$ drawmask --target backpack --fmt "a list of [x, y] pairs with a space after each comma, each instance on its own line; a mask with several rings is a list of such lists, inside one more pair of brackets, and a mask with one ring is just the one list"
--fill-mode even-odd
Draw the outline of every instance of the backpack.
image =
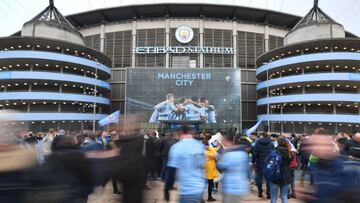
[[281, 155], [275, 150], [273, 150], [265, 159], [262, 171], [264, 176], [266, 180], [272, 182], [277, 181], [282, 179], [281, 165], [282, 159]]
[[298, 165], [297, 161], [297, 157], [296, 153], [293, 153], [293, 158], [289, 166], [291, 170], [292, 169], [296, 169]]

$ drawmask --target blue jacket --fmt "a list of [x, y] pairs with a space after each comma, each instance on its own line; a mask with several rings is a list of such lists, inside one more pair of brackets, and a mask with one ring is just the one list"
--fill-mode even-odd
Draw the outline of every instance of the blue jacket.
[[310, 202], [314, 202], [312, 203], [326, 202], [330, 199], [333, 199], [337, 194], [347, 190], [355, 187], [358, 183], [359, 178], [359, 174], [358, 169], [356, 170], [351, 169], [349, 161], [339, 157], [333, 160], [328, 160], [324, 161], [320, 160], [315, 163], [310, 163], [309, 166], [310, 173], [314, 174], [314, 182], [316, 190], [314, 195], [316, 200]]
[[98, 136], [98, 140], [101, 144], [101, 146], [102, 144], [104, 148], [108, 145], [110, 141], [111, 141], [109, 136], [106, 136], [106, 143], [103, 142], [102, 136], [100, 136], [99, 138]]
[[103, 145], [98, 142], [97, 142], [93, 140], [85, 140], [81, 146], [81, 148], [80, 149], [85, 152], [91, 151], [95, 151], [104, 150], [104, 149]]
[[222, 181], [223, 187], [223, 193], [233, 195], [243, 195], [248, 193], [248, 182], [247, 178], [248, 170], [248, 154], [243, 151], [241, 147], [238, 147], [233, 149], [224, 151], [225, 152], [217, 164], [217, 167], [220, 172], [223, 173], [223, 177]]
[[[258, 169], [262, 169], [264, 161], [274, 148], [274, 146], [270, 138], [261, 138], [257, 140], [255, 145], [252, 149], [253, 156], [252, 157], [252, 161], [255, 165], [256, 164]], [[262, 170], [259, 170], [259, 172], [262, 172]]]

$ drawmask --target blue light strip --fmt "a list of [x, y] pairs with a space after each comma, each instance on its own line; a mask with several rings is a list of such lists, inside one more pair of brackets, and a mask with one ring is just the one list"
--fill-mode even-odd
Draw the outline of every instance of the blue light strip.
[[303, 102], [360, 102], [360, 94], [334, 94], [330, 93], [328, 94], [322, 93], [320, 94], [302, 94], [296, 95], [276, 96], [267, 98], [259, 99], [257, 100], [257, 104], [258, 106], [270, 104], [286, 103]]
[[348, 115], [322, 114], [284, 114], [280, 115], [258, 115], [258, 120], [266, 121], [281, 122], [320, 122], [339, 123], [360, 123], [360, 116], [358, 115]]
[[0, 121], [76, 121], [91, 120], [95, 119], [96, 120], [100, 120], [109, 115], [105, 114], [99, 114], [79, 113], [8, 113], [4, 114], [0, 114]]
[[267, 87], [282, 85], [289, 85], [299, 83], [312, 82], [316, 82], [337, 81], [353, 81], [357, 82], [360, 81], [360, 74], [358, 73], [317, 73], [313, 74], [310, 74], [291, 76], [284, 77], [270, 80], [262, 82], [258, 84], [256, 89], [259, 90], [263, 89]]
[[1, 92], [0, 95], [0, 100], [28, 100], [35, 101], [39, 100], [44, 101], [65, 101], [80, 102], [97, 103], [101, 104], [110, 105], [110, 100], [106, 98], [102, 97], [97, 97], [79, 94], [56, 93], [39, 92]]
[[69, 74], [54, 73], [35, 71], [9, 71], [5, 72], [0, 72], [0, 79], [3, 80], [8, 79], [8, 80], [12, 79], [17, 80], [15, 79], [28, 80], [42, 80], [49, 81], [68, 82], [77, 83], [89, 85], [93, 86], [95, 85], [110, 90], [110, 84], [104, 81], [99, 80], [82, 76], [73, 75]]
[[110, 68], [105, 65], [92, 60], [87, 59], [80, 57], [58, 53], [41, 51], [36, 51], [30, 50], [32, 51], [4, 51], [0, 52], [0, 60], [19, 59], [32, 59], [45, 60], [62, 62], [75, 64], [85, 66], [96, 69], [100, 70], [106, 73], [110, 76], [111, 73]]
[[298, 64], [310, 62], [331, 61], [360, 61], [360, 53], [346, 52], [330, 52], [326, 53], [322, 53], [306, 54], [298, 56], [295, 56], [278, 60], [261, 66], [257, 68], [256, 73], [256, 75], [260, 75], [260, 74], [272, 69], [285, 66]]

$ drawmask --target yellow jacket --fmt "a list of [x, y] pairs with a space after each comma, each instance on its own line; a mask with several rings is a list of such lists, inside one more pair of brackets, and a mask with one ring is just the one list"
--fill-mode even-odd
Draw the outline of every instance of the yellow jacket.
[[209, 147], [207, 147], [205, 151], [205, 156], [206, 160], [204, 168], [205, 168], [205, 175], [207, 179], [214, 179], [218, 177], [218, 171], [216, 167], [216, 162], [215, 158], [214, 158], [217, 153], [217, 148]]

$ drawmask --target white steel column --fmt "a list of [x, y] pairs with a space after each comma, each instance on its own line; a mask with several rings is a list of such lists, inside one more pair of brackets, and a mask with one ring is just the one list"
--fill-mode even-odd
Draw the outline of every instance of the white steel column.
[[[170, 19], [167, 18], [165, 21], [165, 41], [166, 39], [165, 44], [166, 42], [165, 46], [168, 47], [170, 46]], [[166, 53], [165, 63], [165, 67], [168, 68], [170, 67], [170, 58], [169, 53]]]
[[[132, 23], [132, 48], [133, 50], [136, 46], [136, 38], [137, 22], [135, 18]], [[132, 54], [131, 67], [135, 67], [136, 60], [136, 56], [135, 53], [132, 52]]]
[[265, 52], [268, 52], [269, 50], [269, 26], [267, 25], [265, 25], [264, 30], [264, 38], [265, 48]]
[[104, 53], [105, 51], [105, 27], [104, 23], [102, 23], [100, 29], [100, 52]]
[[[234, 19], [233, 24], [233, 47], [235, 51], [235, 53], [233, 55], [233, 68], [237, 68], [237, 23]], [[241, 72], [240, 75], [241, 77]]]
[[[200, 47], [203, 47], [204, 45], [204, 22], [202, 18], [199, 21], [199, 43]], [[204, 67], [204, 57], [203, 53], [200, 53], [200, 61], [199, 65], [201, 69], [202, 68]]]

